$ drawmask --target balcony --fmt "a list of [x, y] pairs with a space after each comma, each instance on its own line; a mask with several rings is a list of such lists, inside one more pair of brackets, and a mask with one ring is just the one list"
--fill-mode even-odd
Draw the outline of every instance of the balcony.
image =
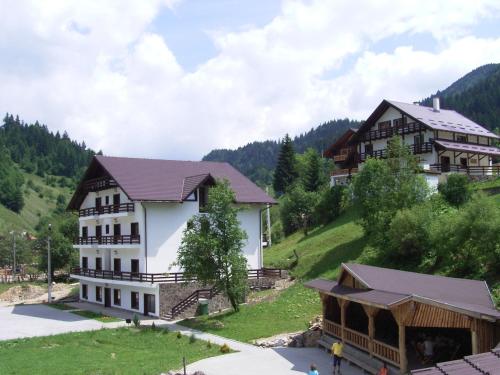
[[98, 237], [94, 236], [78, 237], [75, 240], [74, 245], [135, 245], [140, 244], [140, 235], [113, 235], [109, 236], [102, 236]]
[[479, 176], [477, 177], [486, 176], [500, 176], [500, 166], [466, 166], [451, 164], [430, 164], [430, 170], [435, 172], [444, 173], [450, 172], [457, 173], [461, 173], [466, 174], [470, 176]]
[[78, 276], [101, 279], [112, 280], [136, 282], [146, 282], [150, 283], [161, 282], [183, 282], [190, 281], [175, 274], [157, 273], [122, 272], [118, 272], [110, 270], [100, 270], [77, 267], [73, 267], [69, 273], [73, 276]]
[[136, 206], [132, 203], [124, 203], [120, 204], [116, 204], [97, 207], [94, 207], [82, 209], [79, 210], [79, 217], [85, 217], [99, 215], [110, 214], [123, 213], [134, 212]]
[[115, 180], [109, 177], [100, 177], [98, 178], [90, 179], [86, 181], [83, 183], [83, 187], [84, 191], [89, 192], [93, 192], [117, 187], [118, 186]]
[[425, 131], [425, 127], [419, 123], [413, 122], [400, 127], [392, 127], [385, 129], [373, 130], [365, 133], [362, 138], [362, 141], [368, 141], [387, 138], [397, 135], [409, 134], [418, 132]]
[[[418, 154], [431, 153], [433, 150], [433, 142], [429, 141], [424, 143], [416, 144], [409, 145], [408, 148], [412, 154], [416, 155]], [[368, 157], [379, 158], [387, 158], [387, 149], [383, 149], [379, 150], [376, 150], [370, 153], [360, 153], [360, 161], [365, 161]]]

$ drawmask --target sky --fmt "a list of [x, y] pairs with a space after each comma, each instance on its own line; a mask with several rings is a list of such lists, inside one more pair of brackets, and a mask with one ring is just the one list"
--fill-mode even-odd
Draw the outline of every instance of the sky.
[[402, 1], [334, 0], [90, 0], [82, 1], [58, 0], [34, 1], [0, 0], [0, 86], [0, 112], [17, 114], [28, 124], [37, 120], [53, 131], [67, 131], [70, 137], [108, 155], [138, 157], [198, 160], [214, 148], [234, 148], [253, 141], [280, 138], [286, 133], [297, 135], [329, 120], [339, 118], [365, 119], [383, 99], [413, 102], [445, 88], [463, 75], [483, 64], [500, 62], [500, 0], [406, 0]]

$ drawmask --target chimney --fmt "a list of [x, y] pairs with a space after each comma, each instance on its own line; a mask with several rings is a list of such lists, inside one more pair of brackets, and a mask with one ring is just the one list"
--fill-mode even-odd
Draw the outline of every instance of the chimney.
[[440, 102], [439, 97], [434, 97], [433, 100], [433, 111], [436, 112], [440, 112]]

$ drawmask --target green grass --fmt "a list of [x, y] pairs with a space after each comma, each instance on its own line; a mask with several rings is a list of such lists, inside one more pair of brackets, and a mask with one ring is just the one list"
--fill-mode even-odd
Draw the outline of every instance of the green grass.
[[473, 190], [477, 190], [493, 188], [500, 188], [500, 177], [497, 177], [497, 178], [479, 182], [472, 183], [471, 186]]
[[[53, 187], [46, 184], [44, 179], [34, 174], [23, 173], [25, 180], [23, 187], [23, 192], [25, 205], [19, 214], [9, 210], [0, 204], [0, 233], [5, 233], [11, 230], [26, 231], [33, 233], [35, 227], [41, 216], [45, 216], [56, 207], [56, 200], [58, 195], [63, 194], [68, 200], [71, 194], [70, 188]], [[39, 193], [27, 187], [27, 180], [32, 180], [35, 185], [40, 187], [43, 197], [39, 197]]]
[[212, 344], [212, 348], [207, 348], [206, 343], [200, 340], [189, 344], [189, 337], [176, 338], [175, 333], [167, 333], [163, 330], [120, 328], [67, 334], [37, 338], [13, 340], [0, 342], [0, 374], [42, 374], [60, 375], [71, 374], [132, 374], [157, 374], [182, 367], [182, 357], [185, 356], [188, 363], [221, 354], [217, 345]]
[[75, 308], [66, 304], [62, 303], [50, 303], [52, 304], [47, 304], [47, 306], [60, 310], [74, 310]]
[[105, 323], [117, 322], [121, 321], [121, 319], [109, 316], [103, 314], [85, 310], [75, 310], [77, 311], [72, 311], [71, 313], [87, 318], [96, 320]]
[[274, 301], [264, 302], [251, 305], [243, 305], [239, 313], [230, 312], [208, 317], [199, 317], [181, 322], [181, 324], [204, 331], [243, 341], [250, 342], [257, 338], [268, 337], [280, 333], [304, 330], [311, 319], [321, 313], [321, 305], [317, 292], [307, 289], [302, 285], [303, 281], [321, 277], [332, 279], [336, 277], [341, 263], [349, 261], [355, 261], [369, 251], [362, 229], [356, 222], [358, 217], [356, 212], [350, 211], [328, 226], [317, 228], [305, 236], [300, 232], [293, 234], [264, 252], [264, 259], [266, 266], [286, 267], [292, 265], [294, 261], [293, 250], [297, 251], [299, 258], [298, 262], [293, 269], [292, 275], [298, 278], [298, 282], [291, 287], [281, 292]]

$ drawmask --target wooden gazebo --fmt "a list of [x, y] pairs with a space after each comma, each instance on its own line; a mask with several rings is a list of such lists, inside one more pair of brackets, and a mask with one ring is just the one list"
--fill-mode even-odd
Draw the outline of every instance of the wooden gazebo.
[[496, 309], [487, 285], [484, 281], [452, 278], [401, 271], [358, 264], [343, 264], [337, 281], [317, 279], [304, 284], [308, 287], [319, 291], [323, 306], [323, 334], [341, 339], [347, 345], [399, 368], [402, 373], [406, 373], [408, 369], [407, 349], [415, 336], [427, 330], [438, 330], [455, 335], [462, 343], [461, 351], [467, 354], [475, 354], [488, 351], [495, 346], [500, 338], [500, 311]]

